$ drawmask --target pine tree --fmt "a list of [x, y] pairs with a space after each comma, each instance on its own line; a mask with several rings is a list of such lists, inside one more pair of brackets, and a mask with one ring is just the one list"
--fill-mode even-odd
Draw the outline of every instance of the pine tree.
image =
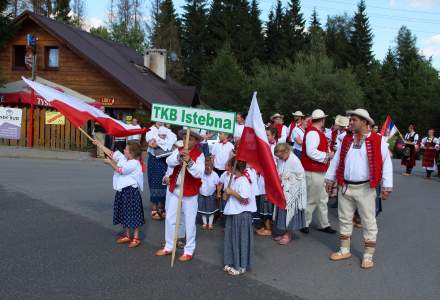
[[277, 63], [286, 58], [288, 50], [288, 43], [283, 32], [283, 21], [284, 17], [282, 5], [281, 1], [277, 0], [277, 4], [274, 10], [269, 11], [269, 19], [266, 26], [266, 30], [265, 49], [266, 59], [268, 62]]
[[169, 55], [169, 59], [167, 64], [168, 73], [175, 79], [179, 81], [183, 79], [184, 73], [181, 51], [181, 35], [180, 22], [175, 11], [172, 0], [164, 0], [160, 6], [160, 10], [157, 21], [157, 25], [155, 29], [154, 39], [152, 42], [155, 48], [167, 49]]
[[350, 63], [350, 55], [351, 51], [350, 40], [350, 34], [351, 22], [349, 16], [347, 14], [328, 17], [325, 32], [327, 55], [332, 58], [338, 68], [343, 68], [347, 67]]
[[224, 17], [224, 8], [222, 0], [213, 0], [211, 3], [208, 15], [207, 26], [207, 32], [205, 44], [206, 48], [206, 52], [209, 62], [213, 61], [217, 55], [220, 49], [225, 45], [226, 39], [226, 35]]
[[402, 83], [407, 88], [411, 87], [411, 82], [421, 59], [420, 55], [418, 53], [418, 49], [416, 46], [416, 37], [412, 35], [411, 31], [406, 27], [402, 26], [398, 33], [397, 40], [397, 59], [399, 70], [400, 79]]
[[182, 52], [185, 71], [185, 81], [190, 84], [200, 87], [201, 81], [201, 73], [206, 61], [206, 50], [205, 41], [207, 37], [206, 32], [207, 17], [206, 0], [186, 0], [186, 5], [184, 6], [184, 10], [182, 26]]
[[70, 16], [69, 15], [71, 11], [70, 4], [70, 0], [56, 0], [55, 7], [54, 16], [55, 14], [55, 19], [61, 22], [68, 23], [70, 23], [72, 21]]
[[368, 68], [372, 61], [373, 57], [372, 51], [373, 37], [372, 31], [370, 27], [369, 21], [366, 12], [366, 8], [365, 1], [361, 0], [358, 5], [358, 9], [353, 18], [353, 28], [351, 32], [350, 45], [351, 43], [351, 64], [355, 66], [363, 66], [364, 68]]
[[305, 29], [305, 20], [302, 13], [300, 11], [301, 9], [300, 0], [290, 0], [284, 17], [283, 24], [283, 31], [286, 39], [288, 43], [288, 58], [293, 60], [296, 54], [304, 50], [306, 40]]
[[314, 30], [322, 30], [321, 24], [319, 20], [318, 14], [317, 13], [316, 8], [314, 8], [312, 14], [310, 22], [309, 32], [313, 31]]
[[250, 11], [250, 22], [252, 34], [252, 39], [254, 43], [252, 51], [254, 53], [254, 57], [259, 60], [264, 60], [264, 39], [262, 31], [262, 23], [260, 17], [261, 12], [257, 0], [252, 0]]
[[201, 92], [203, 99], [205, 99], [208, 105], [214, 108], [221, 109], [226, 109], [233, 111], [241, 111], [247, 108], [249, 104], [250, 94], [247, 78], [245, 73], [238, 63], [232, 51], [227, 44], [223, 49], [220, 50], [218, 55], [214, 60], [212, 64], [207, 67], [203, 74], [203, 82]]
[[320, 23], [316, 9], [314, 9], [311, 17], [310, 26], [308, 30], [307, 39], [307, 47], [310, 51], [316, 55], [325, 55], [326, 53], [325, 40], [325, 35]]
[[102, 26], [98, 26], [100, 27], [93, 27], [90, 29], [90, 33], [101, 38], [105, 40], [111, 40], [111, 34], [106, 27]]

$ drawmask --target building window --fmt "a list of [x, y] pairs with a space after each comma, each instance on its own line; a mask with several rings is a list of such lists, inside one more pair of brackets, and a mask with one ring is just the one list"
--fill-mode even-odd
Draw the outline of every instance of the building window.
[[48, 69], [57, 70], [59, 67], [59, 51], [58, 47], [45, 47], [45, 49], [46, 55], [45, 53], [46, 67]]
[[25, 62], [26, 46], [24, 45], [14, 45], [13, 48], [13, 69], [18, 70], [22, 70], [26, 69]]

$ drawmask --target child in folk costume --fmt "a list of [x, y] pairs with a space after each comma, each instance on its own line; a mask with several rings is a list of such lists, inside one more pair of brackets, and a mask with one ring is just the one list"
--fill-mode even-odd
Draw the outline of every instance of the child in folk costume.
[[[260, 215], [263, 225], [260, 229], [256, 230], [257, 235], [262, 236], [272, 236], [272, 221], [273, 211], [274, 207], [272, 203], [267, 200], [265, 190], [265, 184], [264, 177], [260, 174], [257, 180], [257, 183], [259, 187], [260, 193], [258, 204], [258, 211]], [[274, 151], [276, 144], [277, 129], [273, 127], [266, 128], [266, 133], [271, 149], [272, 155], [276, 164], [276, 159], [274, 153]]]
[[246, 167], [246, 162], [241, 161], [237, 161], [234, 177], [230, 188], [226, 188], [225, 192], [229, 197], [226, 204], [224, 212], [226, 219], [224, 243], [224, 271], [231, 275], [235, 276], [243, 274], [252, 265], [254, 258], [254, 246], [252, 220], [252, 213], [256, 211], [256, 203], [252, 196], [251, 184], [249, 176], [245, 171]]
[[230, 141], [230, 135], [226, 133], [219, 133], [219, 142], [213, 145], [211, 153], [213, 157], [213, 161], [214, 171], [220, 176], [225, 172], [225, 168], [228, 161], [231, 157], [233, 153], [234, 149], [234, 145]]
[[[185, 227], [186, 243], [183, 255], [178, 258], [182, 262], [186, 262], [192, 260], [196, 245], [196, 227], [195, 223], [197, 214], [199, 189], [202, 184], [201, 179], [204, 173], [205, 165], [205, 158], [201, 150], [198, 145], [202, 138], [195, 130], [191, 129], [187, 151], [181, 148], [173, 151], [166, 161], [169, 167], [173, 168], [173, 171], [169, 178], [169, 185], [167, 191], [166, 203], [165, 236], [166, 243], [164, 247], [156, 252], [156, 256], [163, 256], [170, 255], [173, 249], [175, 227], [178, 201], [179, 197], [180, 189], [183, 188], [182, 209], [181, 212]], [[184, 183], [183, 187], [181, 185], [181, 171], [184, 160], [187, 164]], [[179, 135], [184, 141], [186, 137], [186, 130], [180, 130]]]
[[229, 183], [231, 180], [232, 171], [234, 162], [234, 159], [231, 158], [226, 164], [226, 168], [225, 172], [221, 175], [219, 179], [219, 183], [217, 186], [217, 198], [219, 202], [219, 208], [221, 213], [223, 213], [224, 209], [224, 207], [226, 203], [223, 198], [225, 189], [228, 187]]
[[281, 245], [285, 245], [289, 244], [293, 237], [293, 231], [303, 229], [306, 223], [305, 216], [305, 211], [307, 204], [307, 188], [304, 169], [298, 157], [292, 153], [290, 145], [286, 143], [280, 143], [275, 148], [275, 154], [278, 159], [277, 167], [286, 201], [286, 208], [282, 209], [276, 206], [274, 226], [281, 234], [273, 238]]
[[[123, 154], [118, 151], [112, 152], [99, 142], [95, 140], [94, 143], [108, 156], [103, 162], [111, 166], [114, 171], [113, 180], [113, 187], [116, 191], [114, 204], [113, 225], [121, 224], [125, 231], [124, 235], [120, 236], [116, 242], [120, 244], [128, 243], [128, 248], [133, 248], [139, 246], [141, 242], [139, 236], [139, 227], [145, 224], [144, 214], [141, 193], [143, 189], [143, 178], [144, 166], [141, 160], [142, 149], [139, 143], [132, 142], [128, 142]], [[130, 237], [130, 229], [134, 229], [133, 238]]]
[[202, 184], [200, 188], [200, 193], [198, 197], [198, 211], [200, 215], [201, 213], [203, 223], [202, 228], [203, 229], [213, 230], [213, 225], [214, 215], [218, 210], [216, 190], [219, 183], [219, 177], [216, 172], [213, 171], [213, 163], [211, 157], [207, 157], [205, 161], [205, 171], [202, 177]]
[[422, 149], [424, 149], [422, 165], [426, 170], [426, 178], [431, 178], [431, 174], [435, 171], [436, 167], [435, 160], [437, 155], [437, 151], [436, 147], [438, 142], [438, 139], [434, 137], [435, 132], [432, 128], [428, 130], [428, 136], [422, 139], [421, 146]]
[[164, 157], [160, 157], [159, 153], [163, 153], [165, 151], [171, 150], [174, 142], [173, 139], [167, 139], [170, 130], [157, 121], [146, 134], [146, 141], [148, 144], [148, 180], [150, 192], [150, 200], [152, 205], [151, 214], [153, 220], [163, 220], [165, 217], [164, 209], [166, 192], [166, 186], [161, 183], [167, 170], [167, 165]]
[[286, 142], [288, 133], [288, 129], [284, 124], [284, 116], [280, 114], [276, 113], [278, 114], [275, 114], [270, 118], [272, 126], [276, 128], [277, 130], [277, 136], [276, 138], [277, 142]]

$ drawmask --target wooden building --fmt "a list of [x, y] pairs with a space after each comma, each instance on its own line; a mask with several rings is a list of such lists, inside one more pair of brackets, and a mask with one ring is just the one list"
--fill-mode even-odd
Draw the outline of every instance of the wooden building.
[[[89, 33], [74, 27], [34, 13], [26, 11], [15, 19], [16, 31], [14, 36], [0, 51], [0, 72], [7, 83], [20, 80], [22, 76], [31, 77], [31, 71], [25, 66], [26, 44], [26, 34], [31, 34], [37, 38], [37, 65], [36, 74], [45, 79], [66, 87], [102, 103], [106, 108], [107, 113], [117, 118], [122, 119], [138, 114], [146, 116], [150, 116], [150, 108], [152, 103], [159, 103], [175, 105], [192, 106], [200, 104], [196, 88], [179, 84], [164, 74], [157, 74], [143, 63], [152, 61], [150, 57], [144, 57], [132, 49], [116, 43], [104, 40]], [[167, 63], [165, 58], [162, 63]], [[24, 145], [27, 143], [18, 143]]]

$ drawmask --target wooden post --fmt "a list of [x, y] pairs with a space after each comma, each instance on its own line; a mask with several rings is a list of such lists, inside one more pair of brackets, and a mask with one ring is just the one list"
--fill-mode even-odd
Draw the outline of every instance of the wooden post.
[[[181, 211], [183, 194], [184, 186], [184, 182], [186, 171], [187, 164], [184, 160], [182, 167], [180, 175], [181, 175], [181, 179], [179, 195], [176, 213], [176, 220], [174, 237], [173, 242], [173, 246], [171, 262], [171, 267], [173, 267], [174, 263], [177, 245], [177, 242], [180, 224]], [[185, 153], [188, 149], [188, 146], [190, 134], [190, 128], [187, 128], [186, 133], [184, 148]]]

